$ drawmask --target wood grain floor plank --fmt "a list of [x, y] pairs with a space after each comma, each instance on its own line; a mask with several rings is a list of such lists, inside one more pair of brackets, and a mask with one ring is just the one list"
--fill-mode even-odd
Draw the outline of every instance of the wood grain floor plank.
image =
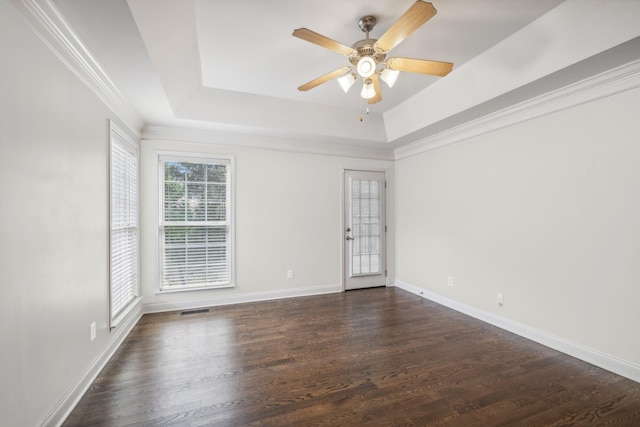
[[210, 308], [209, 312], [181, 316], [179, 312], [144, 315], [68, 418], [64, 426], [433, 426], [640, 426], [640, 384], [639, 384], [393, 287]]

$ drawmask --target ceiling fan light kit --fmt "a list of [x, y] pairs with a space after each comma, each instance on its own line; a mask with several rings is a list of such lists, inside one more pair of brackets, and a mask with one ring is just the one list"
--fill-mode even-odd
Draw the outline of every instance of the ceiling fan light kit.
[[348, 91], [355, 82], [357, 78], [355, 74], [353, 73], [348, 73], [343, 76], [338, 78], [337, 80], [344, 92], [347, 93]]
[[395, 83], [396, 82], [399, 75], [399, 71], [397, 70], [392, 70], [388, 68], [384, 68], [381, 72], [380, 74], [380, 78], [387, 84], [389, 88], [392, 88]]
[[368, 78], [372, 76], [376, 71], [376, 64], [374, 60], [368, 56], [360, 58], [357, 64], [357, 72], [360, 76], [364, 78]]
[[379, 85], [379, 79], [383, 80], [391, 89], [398, 78], [400, 71], [439, 76], [444, 76], [452, 70], [453, 63], [407, 58], [386, 58], [387, 53], [435, 15], [436, 10], [431, 3], [421, 0], [417, 0], [379, 39], [369, 39], [369, 33], [377, 22], [375, 17], [371, 15], [364, 16], [358, 22], [359, 29], [366, 33], [366, 38], [355, 43], [350, 47], [305, 28], [295, 29], [292, 36], [294, 36], [346, 56], [351, 63], [351, 67], [343, 67], [313, 80], [297, 88], [306, 91], [335, 78], [346, 93], [355, 82], [358, 76], [363, 79], [362, 97], [368, 100], [369, 105], [382, 101]]
[[375, 97], [376, 93], [372, 80], [368, 78], [363, 81], [363, 86], [360, 94], [362, 98], [366, 99], [370, 99]]

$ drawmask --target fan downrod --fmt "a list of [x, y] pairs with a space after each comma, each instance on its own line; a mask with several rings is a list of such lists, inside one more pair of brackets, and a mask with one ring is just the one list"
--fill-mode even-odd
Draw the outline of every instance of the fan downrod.
[[368, 15], [363, 17], [358, 21], [358, 25], [361, 30], [366, 33], [366, 38], [355, 43], [351, 47], [356, 50], [357, 54], [349, 57], [350, 62], [355, 66], [361, 58], [367, 56], [371, 57], [378, 63], [385, 61], [386, 54], [382, 52], [375, 52], [374, 44], [378, 39], [369, 39], [369, 32], [373, 29], [377, 22], [376, 18], [372, 15]]

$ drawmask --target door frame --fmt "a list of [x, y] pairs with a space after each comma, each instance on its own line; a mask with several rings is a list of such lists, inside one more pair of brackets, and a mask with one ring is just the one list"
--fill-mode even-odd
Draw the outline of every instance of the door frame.
[[384, 173], [385, 181], [385, 195], [384, 200], [385, 220], [385, 231], [383, 236], [384, 250], [384, 263], [383, 267], [385, 272], [385, 286], [389, 288], [388, 261], [388, 233], [389, 229], [388, 225], [389, 211], [389, 194], [390, 190], [389, 181], [389, 169], [383, 168], [359, 168], [342, 166], [340, 173], [340, 229], [338, 230], [340, 242], [340, 283], [342, 292], [346, 292], [346, 276], [347, 272], [345, 266], [345, 258], [346, 254], [344, 241], [346, 224], [345, 223], [345, 188], [346, 172], [350, 171], [361, 172], [371, 172]]

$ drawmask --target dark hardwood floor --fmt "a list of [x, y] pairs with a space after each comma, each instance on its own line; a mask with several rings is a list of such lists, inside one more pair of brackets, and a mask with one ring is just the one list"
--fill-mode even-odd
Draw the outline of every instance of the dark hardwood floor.
[[640, 384], [616, 375], [398, 289], [380, 288], [343, 293], [211, 308], [207, 313], [183, 315], [179, 312], [145, 315], [110, 361], [67, 420], [65, 426], [396, 426], [640, 426]]

